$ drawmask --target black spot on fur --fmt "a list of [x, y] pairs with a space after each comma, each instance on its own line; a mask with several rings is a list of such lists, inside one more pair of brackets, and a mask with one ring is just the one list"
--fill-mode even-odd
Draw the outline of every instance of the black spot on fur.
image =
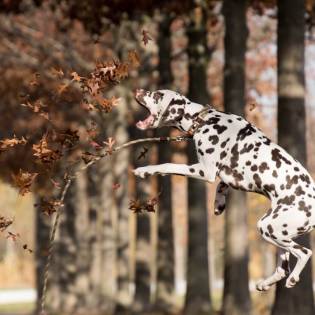
[[211, 135], [213, 136], [209, 136], [209, 141], [212, 142], [212, 145], [216, 145], [219, 141], [219, 137], [216, 135]]
[[208, 148], [206, 151], [206, 153], [211, 154], [216, 150], [213, 148]]
[[291, 165], [291, 162], [286, 158], [282, 155], [279, 149], [276, 148], [271, 151], [272, 156], [272, 160], [276, 162], [276, 166], [278, 169], [281, 165], [281, 161], [285, 162], [286, 164]]
[[251, 135], [257, 131], [255, 129], [249, 122], [244, 128], [240, 129], [237, 135], [236, 141], [243, 140], [247, 137]]

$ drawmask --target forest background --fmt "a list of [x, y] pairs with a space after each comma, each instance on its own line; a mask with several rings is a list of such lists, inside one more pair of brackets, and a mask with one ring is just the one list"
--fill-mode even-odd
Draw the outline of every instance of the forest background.
[[[110, 154], [113, 148], [130, 140], [154, 136], [181, 135], [178, 131], [170, 129], [142, 132], [135, 128], [135, 122], [145, 114], [134, 100], [134, 89], [155, 90], [165, 88], [175, 90], [200, 103], [244, 116], [303, 163], [314, 177], [315, 167], [315, 112], [315, 66], [314, 1], [230, 0], [217, 1], [91, 0], [1, 0], [0, 5], [0, 96], [0, 176], [1, 233], [0, 244], [0, 314], [28, 314], [41, 311], [45, 264], [51, 251], [49, 237], [56, 214], [60, 214], [45, 297], [45, 310], [50, 314], [222, 314], [226, 315], [287, 314], [314, 314], [314, 258], [303, 272], [300, 283], [293, 289], [286, 289], [282, 282], [267, 293], [255, 292], [255, 282], [271, 274], [275, 267], [275, 248], [261, 239], [255, 224], [268, 208], [270, 202], [264, 197], [253, 193], [231, 192], [227, 210], [223, 216], [214, 216], [213, 207], [216, 185], [176, 176], [135, 179], [131, 170], [141, 165], [170, 162], [191, 163], [195, 158], [194, 149], [188, 142], [144, 144]], [[60, 192], [73, 173], [77, 177], [71, 184], [64, 200], [60, 203]], [[312, 243], [315, 238], [311, 235], [302, 238], [301, 243]], [[79, 172], [88, 162], [94, 165]], [[109, 154], [98, 161], [98, 157], [105, 152]]]

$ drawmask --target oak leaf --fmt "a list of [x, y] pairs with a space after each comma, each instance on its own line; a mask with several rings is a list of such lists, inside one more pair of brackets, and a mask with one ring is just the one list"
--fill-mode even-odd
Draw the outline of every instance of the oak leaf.
[[35, 204], [36, 207], [39, 208], [42, 213], [48, 216], [50, 216], [54, 213], [59, 209], [59, 207], [63, 206], [62, 202], [60, 200], [56, 199], [48, 199], [42, 198], [39, 204]]
[[27, 142], [25, 138], [23, 137], [20, 139], [18, 139], [14, 134], [14, 137], [10, 139], [8, 139], [0, 140], [0, 151], [3, 151], [7, 149], [15, 146], [20, 144], [25, 145]]
[[30, 188], [38, 174], [39, 173], [30, 173], [21, 169], [20, 169], [18, 174], [14, 174], [12, 175], [15, 185], [19, 190], [19, 194], [23, 195], [22, 196], [31, 191]]
[[49, 148], [47, 138], [47, 134], [45, 134], [39, 142], [38, 144], [33, 144], [33, 151], [34, 151], [33, 155], [39, 159], [42, 163], [44, 163], [48, 164], [53, 163], [60, 159], [62, 156], [62, 152], [61, 154], [60, 150], [54, 149]]
[[143, 42], [145, 46], [150, 42], [148, 41], [152, 41], [153, 40], [150, 35], [148, 31], [144, 30], [142, 30], [142, 42]]

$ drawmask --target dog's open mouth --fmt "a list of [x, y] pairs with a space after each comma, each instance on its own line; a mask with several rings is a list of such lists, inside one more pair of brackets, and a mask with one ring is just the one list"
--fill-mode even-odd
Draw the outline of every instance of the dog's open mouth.
[[146, 109], [149, 113], [149, 116], [148, 116], [143, 120], [138, 121], [136, 124], [137, 128], [138, 128], [142, 130], [148, 129], [148, 128], [152, 127], [152, 126], [154, 122], [154, 116], [149, 109], [136, 98], [137, 103]]

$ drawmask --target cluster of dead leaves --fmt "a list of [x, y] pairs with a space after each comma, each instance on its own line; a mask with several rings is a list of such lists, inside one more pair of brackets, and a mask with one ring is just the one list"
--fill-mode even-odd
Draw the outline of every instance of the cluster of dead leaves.
[[62, 202], [60, 200], [52, 198], [50, 199], [42, 198], [40, 201], [40, 203], [34, 205], [42, 212], [42, 213], [48, 216], [50, 216], [54, 213], [62, 206]]
[[[114, 83], [120, 83], [122, 79], [128, 77], [130, 71], [140, 66], [140, 59], [138, 53], [135, 51], [129, 51], [128, 54], [127, 61], [122, 62], [122, 61], [114, 59], [110, 61], [97, 63], [95, 68], [93, 72], [92, 72], [90, 76], [90, 80], [97, 82], [101, 88], [103, 84]], [[93, 89], [87, 85], [92, 93]]]

